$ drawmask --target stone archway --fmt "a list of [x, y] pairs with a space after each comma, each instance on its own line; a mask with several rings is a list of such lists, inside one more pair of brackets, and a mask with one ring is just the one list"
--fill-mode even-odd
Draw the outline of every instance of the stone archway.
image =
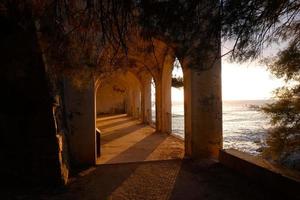
[[[185, 128], [185, 152], [186, 156], [196, 158], [217, 158], [219, 149], [222, 147], [222, 125], [221, 80], [221, 72], [220, 74], [221, 65], [220, 61], [214, 62], [211, 60], [203, 61], [200, 65], [212, 65], [203, 70], [196, 68], [191, 65], [195, 60], [191, 57], [186, 56], [180, 60], [183, 68], [184, 82], [184, 106]], [[132, 116], [142, 119], [143, 122], [149, 123], [151, 106], [151, 94], [150, 89], [151, 75], [153, 75], [156, 85], [156, 128], [157, 132], [167, 133], [171, 133], [171, 79], [172, 65], [174, 61], [174, 57], [171, 49], [165, 44], [160, 41], [157, 44], [157, 53], [163, 53], [160, 59], [156, 57], [155, 64], [149, 67], [154, 58], [149, 57], [149, 60], [145, 60], [143, 63], [148, 65], [148, 69], [143, 65], [138, 65], [134, 67], [125, 69], [125, 72], [131, 74], [131, 78], [128, 79], [127, 84], [136, 88], [136, 89], [129, 92], [131, 101], [127, 100], [126, 112]], [[81, 95], [84, 100], [92, 99], [87, 104], [90, 108], [84, 108], [85, 112], [91, 110], [91, 115], [95, 116], [95, 83], [92, 83], [86, 91], [90, 97], [86, 98]], [[91, 131], [92, 135], [90, 142], [85, 142], [90, 146], [89, 163], [95, 163], [95, 122], [88, 128], [84, 128]], [[77, 151], [81, 151], [84, 146], [76, 148], [75, 156], [81, 155]], [[140, 55], [135, 53], [138, 60]], [[81, 119], [81, 122], [88, 119]], [[79, 129], [78, 124], [74, 125]], [[217, 56], [220, 52], [216, 51]], [[138, 95], [137, 90], [141, 91]], [[81, 104], [85, 101], [81, 100]]]
[[171, 98], [172, 109], [171, 110], [172, 121], [171, 126], [172, 134], [173, 134], [182, 138], [184, 138], [184, 101], [183, 74], [183, 70], [179, 61], [176, 57], [173, 64], [172, 77]]
[[[214, 6], [210, 7], [205, 4], [207, 14], [195, 31], [191, 20], [188, 27], [193, 34], [189, 34], [188, 29], [182, 31], [176, 24], [186, 23], [184, 18], [162, 27], [159, 22], [161, 14], [165, 13], [156, 12], [144, 13], [146, 17], [135, 15], [138, 19], [145, 20], [150, 19], [150, 25], [146, 27], [141, 26], [137, 23], [130, 26], [126, 36], [126, 52], [119, 51], [113, 52], [109, 46], [101, 46], [100, 51], [94, 47], [96, 41], [89, 38], [92, 44], [83, 57], [88, 59], [74, 58], [81, 51], [68, 53], [68, 47], [81, 48], [77, 43], [71, 43], [82, 35], [75, 31], [75, 35], [70, 38], [66, 37], [68, 45], [61, 47], [65, 50], [57, 61], [50, 52], [60, 52], [48, 44], [59, 31], [52, 24], [51, 15], [39, 20], [33, 19], [31, 13], [25, 28], [15, 23], [14, 13], [6, 25], [8, 32], [3, 35], [4, 74], [8, 74], [9, 80], [3, 80], [4, 84], [12, 85], [16, 89], [14, 96], [24, 95], [20, 91], [25, 88], [38, 88], [25, 93], [22, 103], [17, 105], [25, 112], [16, 111], [16, 115], [11, 115], [9, 110], [2, 113], [9, 124], [14, 124], [15, 117], [19, 115], [22, 124], [27, 124], [24, 130], [16, 129], [9, 133], [10, 126], [4, 125], [5, 140], [9, 141], [9, 147], [13, 142], [11, 134], [15, 134], [28, 140], [30, 145], [38, 148], [32, 150], [35, 154], [26, 153], [33, 158], [24, 169], [34, 169], [39, 166], [36, 174], [42, 175], [51, 179], [53, 174], [66, 180], [69, 167], [64, 162], [68, 163], [67, 159], [70, 154], [70, 163], [77, 165], [95, 165], [97, 160], [96, 152], [95, 95], [95, 90], [98, 86], [93, 73], [102, 73], [101, 76], [105, 76], [105, 71], [114, 72], [119, 69], [126, 71], [133, 71], [141, 82], [140, 95], [133, 90], [131, 99], [137, 97], [136, 102], [132, 100], [126, 111], [148, 123], [151, 118], [150, 85], [151, 77], [155, 78], [157, 91], [156, 112], [157, 131], [170, 133], [170, 95], [166, 88], [169, 88], [169, 69], [165, 66], [170, 66], [174, 58], [174, 54], [178, 56], [184, 68], [185, 124], [185, 147], [186, 155], [193, 158], [216, 158], [222, 146], [222, 115], [220, 66], [220, 37], [217, 33], [212, 35], [206, 34], [212, 28], [219, 30], [218, 25], [208, 26], [213, 23], [218, 13]], [[84, 87], [78, 89], [65, 74], [55, 74], [48, 70], [56, 67], [56, 62], [64, 68], [71, 67], [67, 70], [82, 71], [89, 79]], [[8, 97], [14, 91], [7, 87], [2, 87]], [[92, 54], [96, 57], [104, 55], [103, 62], [94, 61]], [[166, 2], [156, 2], [153, 6], [157, 5], [168, 8]], [[13, 151], [16, 156], [24, 144], [21, 141], [20, 146]], [[203, 39], [212, 44], [212, 49], [200, 45], [207, 43]], [[47, 81], [47, 75], [51, 82], [58, 82], [48, 88]], [[26, 117], [27, 113], [28, 108], [32, 116], [28, 122]], [[134, 28], [136, 27], [147, 35], [141, 36]], [[53, 34], [48, 35], [47, 28], [53, 29]], [[9, 156], [12, 152], [5, 150], [5, 156]], [[17, 98], [10, 102], [7, 97], [7, 104], [11, 105]], [[30, 95], [33, 91], [44, 95]], [[91, 35], [101, 36], [101, 31]], [[30, 75], [30, 71], [36, 67], [36, 71]], [[18, 47], [19, 51], [17, 52], [11, 47]], [[46, 158], [42, 152], [49, 153]], [[19, 38], [27, 39], [19, 42]], [[210, 54], [202, 54], [204, 50]], [[24, 84], [20, 84], [20, 80], [24, 80]], [[31, 105], [26, 107], [26, 101]], [[15, 158], [12, 162], [18, 162]], [[60, 110], [66, 111], [61, 114]], [[28, 52], [33, 55], [28, 56]], [[140, 106], [136, 105], [140, 101]], [[49, 166], [44, 164], [49, 162]], [[218, 4], [215, 2], [210, 5]], [[49, 147], [50, 142], [53, 146]]]
[[[150, 85], [152, 76], [155, 81], [156, 89], [156, 128], [157, 132], [166, 133], [171, 133], [171, 78], [172, 66], [176, 54], [183, 68], [184, 84], [185, 151], [186, 156], [194, 158], [217, 158], [219, 150], [222, 148], [222, 114], [221, 91], [221, 70], [219, 38], [211, 39], [211, 43], [216, 44], [214, 48], [209, 50], [210, 54], [204, 56], [203, 58], [195, 55], [199, 47], [195, 46], [200, 41], [182, 41], [172, 42], [156, 38], [151, 41], [144, 40], [138, 36], [134, 36], [128, 44], [128, 51], [127, 55], [118, 55], [120, 67], [111, 70], [111, 73], [117, 73], [120, 69], [125, 73], [130, 72], [139, 80], [135, 83], [128, 84], [139, 88], [140, 92], [139, 94], [132, 90], [129, 99], [135, 99], [141, 104], [137, 107], [135, 101], [126, 101], [131, 103], [126, 105], [126, 113], [141, 119], [144, 123], [149, 123], [151, 118], [151, 89]], [[92, 92], [93, 100], [89, 105], [93, 107], [86, 110], [92, 110], [95, 114], [95, 89], [93, 87]], [[89, 129], [93, 135], [93, 145], [95, 142], [95, 124]], [[101, 77], [110, 76], [102, 73]], [[90, 86], [94, 87], [94, 83]]]

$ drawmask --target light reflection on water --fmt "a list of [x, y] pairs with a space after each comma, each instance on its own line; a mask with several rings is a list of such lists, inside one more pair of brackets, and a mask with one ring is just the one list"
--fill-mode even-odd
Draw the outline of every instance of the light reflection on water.
[[[264, 114], [249, 107], [251, 105], [255, 105], [259, 106], [271, 102], [269, 101], [254, 100], [256, 101], [227, 101], [223, 102], [223, 148], [234, 148], [251, 154], [256, 155], [260, 153], [261, 149], [265, 144], [266, 133], [266, 129], [269, 127], [268, 122], [268, 118]], [[172, 132], [177, 135], [183, 138], [184, 136], [184, 117], [183, 104], [177, 102], [172, 104]]]
[[224, 101], [223, 104], [223, 148], [234, 148], [255, 155], [259, 154], [263, 146], [265, 146], [266, 130], [269, 128], [268, 119], [264, 114], [252, 108], [249, 108], [250, 105], [260, 106], [266, 103], [270, 103], [270, 101]]

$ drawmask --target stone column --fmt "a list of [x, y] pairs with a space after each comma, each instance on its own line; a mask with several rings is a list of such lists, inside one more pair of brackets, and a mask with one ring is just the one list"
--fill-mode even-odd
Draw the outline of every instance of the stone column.
[[167, 63], [169, 64], [165, 65], [163, 70], [162, 77], [162, 88], [161, 92], [162, 92], [161, 98], [162, 104], [161, 103], [162, 109], [161, 107], [162, 115], [162, 132], [170, 134], [172, 132], [171, 127], [171, 114], [172, 116], [171, 109], [171, 92], [172, 72], [172, 63]]
[[134, 108], [133, 101], [133, 92], [132, 88], [127, 88], [126, 101], [126, 111], [127, 115], [133, 117], [133, 106]]
[[162, 132], [162, 122], [163, 124], [162, 117], [162, 94], [162, 82], [161, 78], [157, 79], [156, 78], [155, 87], [155, 96], [156, 112], [156, 122], [155, 120], [156, 126], [156, 131], [158, 132]]
[[130, 89], [128, 88], [126, 88], [125, 101], [125, 110], [126, 114], [130, 116]]
[[96, 164], [96, 143], [95, 106], [95, 93], [94, 82], [92, 81], [82, 88], [79, 88], [73, 85], [71, 80], [65, 79], [65, 91], [64, 95], [69, 128], [70, 128], [71, 133], [68, 138], [69, 140], [69, 147], [72, 158], [74, 163], [81, 165], [92, 164], [90, 165]]
[[170, 79], [160, 79], [156, 84], [156, 123], [157, 131], [164, 133], [171, 133], [171, 76]]
[[185, 100], [184, 104], [185, 108], [185, 152], [187, 156], [194, 158], [218, 158], [219, 149], [222, 149], [222, 108], [221, 85], [221, 61], [213, 61], [215, 62], [202, 63], [203, 66], [208, 65], [206, 69], [200, 70], [196, 68], [189, 68], [188, 65], [184, 66], [184, 94]]
[[133, 96], [134, 106], [133, 108], [134, 118], [139, 119], [140, 119], [141, 103], [141, 99], [140, 94], [141, 96], [140, 90], [137, 88], [135, 88], [133, 92]]
[[151, 77], [143, 77], [143, 80], [141, 94], [141, 118], [143, 123], [150, 124], [151, 122]]

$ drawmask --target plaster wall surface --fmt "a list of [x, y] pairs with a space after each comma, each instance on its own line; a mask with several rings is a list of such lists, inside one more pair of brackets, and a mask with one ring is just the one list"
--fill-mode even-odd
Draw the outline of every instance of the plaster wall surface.
[[139, 118], [141, 114], [141, 84], [138, 78], [132, 73], [128, 71], [127, 73], [121, 72], [116, 72], [106, 77], [99, 82], [101, 82], [96, 92], [96, 107], [97, 114], [111, 114], [126, 113], [135, 118]]
[[126, 104], [126, 113], [135, 118], [140, 118], [141, 116], [141, 83], [137, 76], [130, 72], [128, 72], [125, 74], [125, 78], [127, 85]]
[[126, 85], [122, 81], [118, 79], [114, 79], [103, 83], [97, 90], [96, 97], [96, 107], [97, 115], [104, 114], [110, 114], [125, 113], [125, 99], [127, 92], [127, 90]]

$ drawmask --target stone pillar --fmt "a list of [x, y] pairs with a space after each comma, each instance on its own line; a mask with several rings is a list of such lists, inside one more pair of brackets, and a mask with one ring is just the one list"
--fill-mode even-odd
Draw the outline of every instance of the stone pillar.
[[143, 77], [143, 80], [141, 94], [141, 118], [143, 123], [150, 124], [151, 122], [151, 77]]
[[162, 114], [163, 110], [162, 112], [162, 81], [161, 79], [157, 79], [155, 82], [155, 98], [156, 110], [155, 108], [156, 114], [156, 122], [155, 120], [156, 127], [156, 131], [158, 132], [162, 132]]
[[128, 88], [126, 89], [125, 100], [125, 113], [130, 116], [130, 89]]
[[135, 113], [136, 109], [136, 105], [135, 96], [135, 91], [136, 90], [132, 89], [130, 95], [131, 109], [132, 117], [135, 118], [136, 117], [135, 115], [136, 111]]
[[202, 63], [203, 66], [208, 65], [207, 69], [201, 70], [184, 66], [184, 94], [185, 100], [184, 104], [185, 108], [185, 152], [187, 156], [194, 158], [218, 158], [219, 149], [222, 149], [222, 109], [221, 86], [221, 60], [214, 62]]
[[135, 107], [134, 94], [134, 89], [130, 89], [130, 112], [132, 117], [134, 117], [135, 112], [133, 111], [135, 111]]
[[171, 133], [171, 78], [170, 76], [170, 80], [166, 79], [162, 79], [158, 81], [157, 80], [156, 89], [156, 123], [157, 131], [165, 133]]
[[163, 67], [156, 82], [156, 119], [157, 131], [170, 134], [172, 130], [171, 129], [171, 90], [173, 61], [174, 61], [173, 57], [169, 56], [167, 56], [163, 65]]
[[91, 165], [96, 164], [96, 142], [95, 105], [95, 94], [94, 81], [92, 81], [82, 88], [79, 88], [73, 85], [71, 81], [66, 79], [65, 82], [65, 101], [68, 123], [71, 133], [68, 138], [69, 140], [69, 147], [71, 156], [73, 163], [80, 165]]
[[133, 92], [133, 96], [132, 96], [134, 104], [133, 110], [133, 114], [134, 118], [139, 119], [140, 119], [141, 103], [141, 96], [140, 96], [141, 94], [139, 89], [137, 88], [135, 88]]
[[161, 98], [162, 104], [161, 103], [162, 109], [161, 107], [162, 115], [162, 132], [170, 134], [172, 132], [171, 127], [171, 114], [172, 116], [171, 109], [171, 93], [172, 73], [172, 63], [168, 63], [168, 65], [165, 65], [163, 70], [162, 77], [162, 88], [161, 92], [162, 92]]
[[141, 92], [142, 88], [141, 83], [138, 79], [135, 74], [131, 73], [127, 73], [126, 76], [127, 87], [126, 96], [126, 113], [130, 116], [139, 119], [141, 118]]
[[133, 117], [133, 97], [132, 99], [133, 94], [131, 93], [133, 93], [132, 88], [127, 88], [126, 97], [126, 111], [127, 115]]

